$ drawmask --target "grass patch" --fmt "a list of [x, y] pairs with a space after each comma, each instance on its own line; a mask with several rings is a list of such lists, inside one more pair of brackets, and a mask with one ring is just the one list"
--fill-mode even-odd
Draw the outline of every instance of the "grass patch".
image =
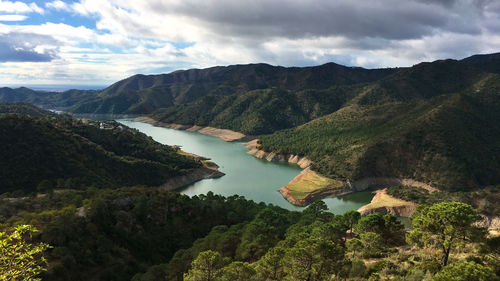
[[367, 205], [371, 208], [388, 207], [394, 207], [406, 205], [411, 204], [411, 203], [391, 196], [384, 191], [380, 191], [376, 196], [377, 196], [377, 200], [374, 202]]
[[311, 192], [324, 188], [341, 188], [344, 183], [338, 180], [330, 179], [320, 175], [313, 171], [309, 170], [304, 172], [293, 180], [288, 185], [290, 192], [295, 198], [303, 198]]

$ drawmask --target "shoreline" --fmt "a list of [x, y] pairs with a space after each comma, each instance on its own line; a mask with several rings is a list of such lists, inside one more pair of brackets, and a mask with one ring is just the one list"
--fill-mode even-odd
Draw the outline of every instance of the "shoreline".
[[293, 164], [297, 164], [300, 168], [305, 169], [309, 167], [313, 162], [305, 157], [301, 157], [297, 155], [291, 154], [279, 154], [272, 152], [267, 152], [263, 150], [258, 149], [258, 139], [254, 139], [244, 144], [249, 151], [247, 153], [255, 157], [260, 159], [264, 159], [270, 162], [274, 161], [281, 162], [287, 162]]
[[248, 141], [256, 138], [254, 137], [245, 135], [245, 134], [227, 129], [221, 129], [208, 126], [188, 125], [161, 122], [147, 116], [141, 116], [133, 119], [134, 121], [147, 123], [156, 126], [163, 127], [180, 130], [184, 130], [193, 132], [197, 132], [202, 134], [211, 136], [216, 137], [228, 142], [243, 141]]
[[[300, 168], [304, 169], [301, 173], [292, 179], [289, 183], [278, 190], [285, 199], [293, 205], [298, 206], [306, 206], [314, 201], [330, 197], [335, 197], [345, 195], [359, 191], [364, 191], [370, 188], [381, 189], [391, 186], [398, 185], [422, 187], [430, 192], [438, 191], [438, 189], [428, 184], [411, 179], [404, 178], [372, 177], [359, 179], [351, 183], [348, 179], [339, 184], [333, 185], [332, 183], [335, 179], [328, 178], [318, 174], [310, 169], [312, 161], [306, 158], [291, 154], [278, 154], [274, 152], [267, 152], [258, 148], [258, 139], [255, 139], [245, 144], [249, 154], [257, 158], [264, 159], [268, 161], [273, 161], [286, 162], [299, 165]], [[308, 176], [312, 176], [322, 179], [326, 183], [322, 188], [320, 185], [315, 189], [306, 194], [304, 197], [299, 198], [293, 195], [294, 190], [289, 189], [291, 185], [299, 183]], [[306, 181], [304, 184], [310, 185], [310, 181]], [[369, 203], [363, 207], [370, 205]]]
[[[345, 185], [341, 186], [337, 185], [335, 186], [334, 182], [330, 182], [328, 178], [322, 176], [313, 171], [308, 167], [295, 177], [286, 185], [278, 190], [283, 197], [289, 202], [293, 205], [298, 206], [306, 206], [316, 200], [322, 199], [330, 197], [335, 197], [349, 194], [353, 192], [350, 188], [346, 188]], [[292, 194], [295, 192], [299, 192], [301, 191], [294, 190], [293, 187], [302, 183], [302, 185], [314, 185], [318, 186], [318, 184], [314, 182], [314, 178], [321, 180], [327, 179], [326, 187], [315, 189], [307, 193], [304, 197], [300, 198]]]
[[[306, 206], [315, 201], [326, 198], [341, 196], [360, 191], [364, 191], [370, 188], [377, 189], [377, 193], [374, 197], [371, 202], [361, 207], [358, 211], [361, 210], [363, 215], [376, 211], [385, 213], [389, 212], [407, 217], [413, 213], [416, 209], [412, 204], [416, 203], [403, 201], [407, 207], [396, 206], [382, 205], [372, 210], [373, 203], [380, 204], [382, 198], [387, 198], [388, 194], [384, 191], [386, 187], [394, 185], [416, 186], [421, 187], [431, 192], [439, 190], [433, 187], [428, 184], [411, 179], [376, 177], [364, 178], [357, 180], [352, 183], [348, 180], [334, 186], [327, 184], [323, 187], [317, 188], [309, 192], [303, 198], [298, 198], [291, 193], [295, 192], [289, 188], [291, 184], [295, 184], [301, 181], [305, 176], [312, 175], [325, 179], [329, 182], [335, 180], [320, 175], [310, 169], [312, 161], [306, 158], [291, 154], [279, 154], [258, 149], [258, 138], [251, 136], [247, 136], [239, 132], [223, 129], [193, 125], [185, 125], [173, 123], [166, 123], [155, 120], [147, 116], [134, 117], [134, 121], [147, 123], [156, 126], [195, 132], [219, 138], [228, 142], [241, 141], [248, 140], [244, 145], [249, 150], [248, 154], [260, 159], [264, 159], [270, 162], [286, 162], [297, 165], [304, 170], [296, 176], [286, 185], [277, 190], [290, 204], [297, 206]], [[168, 190], [174, 190], [204, 179], [221, 177], [225, 174], [217, 170], [218, 166], [214, 167], [207, 167], [204, 163], [204, 166], [195, 170], [192, 175], [184, 175], [172, 178], [159, 187]], [[203, 158], [202, 156], [193, 155], [194, 157]]]
[[221, 172], [217, 169], [218, 166], [214, 167], [210, 167], [204, 164], [202, 167], [195, 169], [189, 173], [182, 175], [176, 176], [167, 180], [168, 181], [157, 187], [163, 190], [170, 191], [176, 190], [201, 180], [208, 179], [218, 178], [224, 176], [225, 174]]

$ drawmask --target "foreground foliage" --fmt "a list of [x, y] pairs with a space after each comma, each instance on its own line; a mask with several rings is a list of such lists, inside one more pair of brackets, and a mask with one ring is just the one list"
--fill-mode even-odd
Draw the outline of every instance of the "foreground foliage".
[[[408, 233], [394, 216], [377, 213], [362, 217], [355, 210], [339, 216], [326, 212], [326, 205], [321, 201], [314, 202], [302, 212], [292, 212], [278, 207], [251, 202], [237, 196], [226, 198], [212, 194], [190, 197], [146, 187], [135, 187], [110, 190], [95, 189], [55, 191], [50, 197], [44, 193], [36, 197], [14, 198], [0, 198], [0, 228], [9, 229], [17, 225], [30, 223], [44, 230], [36, 238], [54, 247], [45, 254], [52, 267], [42, 275], [43, 280], [132, 280], [136, 281], [169, 280], [422, 280], [441, 278], [462, 270], [458, 263], [469, 262], [466, 268], [474, 268], [478, 276], [498, 276], [500, 244], [498, 239], [485, 239], [481, 230], [470, 225], [477, 219], [477, 213], [470, 206], [453, 201], [421, 208], [413, 220], [413, 229]], [[443, 251], [435, 245], [451, 245], [447, 265], [443, 265]], [[440, 240], [444, 233], [447, 241]]]
[[48, 264], [42, 253], [49, 248], [49, 245], [44, 243], [32, 243], [29, 241], [38, 230], [28, 225], [21, 225], [16, 227], [14, 231], [10, 234], [4, 232], [0, 232], [0, 280], [5, 281], [9, 281], [42, 280], [36, 276], [47, 270], [46, 268]]

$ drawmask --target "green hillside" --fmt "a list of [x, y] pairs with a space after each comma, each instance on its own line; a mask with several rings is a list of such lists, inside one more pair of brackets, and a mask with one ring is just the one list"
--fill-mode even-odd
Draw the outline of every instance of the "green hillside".
[[178, 154], [176, 150], [168, 146], [160, 144], [138, 131], [114, 124], [110, 124], [111, 128], [100, 130], [97, 125], [87, 125], [81, 121], [58, 117], [35, 118], [14, 114], [2, 114], [0, 118], [0, 143], [3, 151], [0, 160], [0, 193], [8, 191], [21, 190], [28, 192], [35, 190], [43, 181], [46, 186], [53, 188], [83, 188], [91, 185], [113, 187], [128, 185], [142, 185], [157, 186], [165, 182], [168, 178], [188, 172], [192, 169], [201, 166], [199, 162]]
[[0, 114], [17, 114], [26, 115], [32, 117], [57, 117], [57, 114], [40, 108], [32, 105], [28, 103], [17, 102], [17, 103], [4, 102], [0, 102]]
[[290, 91], [277, 88], [261, 90], [256, 90], [237, 95], [209, 95], [202, 97], [191, 103], [158, 110], [151, 114], [152, 118], [166, 122], [210, 126], [229, 129], [252, 135], [271, 133], [281, 129], [294, 127], [337, 110], [350, 98], [358, 92], [359, 87], [353, 86], [335, 86], [324, 90], [316, 90]]
[[472, 94], [456, 94], [436, 97], [426, 101], [394, 102], [377, 105], [362, 105], [354, 104], [343, 108], [334, 113], [293, 129], [285, 130], [261, 137], [262, 146], [264, 150], [295, 154], [306, 156], [315, 162], [312, 168], [330, 177], [354, 180], [366, 177], [396, 177], [417, 179], [445, 189], [456, 190], [466, 190], [470, 188], [500, 183], [500, 112], [498, 92], [490, 92], [486, 91]]
[[3, 87], [4, 97], [25, 97], [30, 103], [36, 95], [39, 103], [65, 105], [77, 113], [128, 113], [147, 114], [161, 122], [208, 126], [229, 129], [251, 135], [262, 135], [262, 149], [307, 156], [315, 162], [313, 168], [325, 175], [341, 179], [357, 179], [369, 176], [409, 177], [452, 190], [459, 190], [499, 183], [500, 155], [498, 149], [499, 123], [500, 60], [498, 54], [473, 56], [462, 60], [442, 60], [422, 63], [406, 68], [372, 70], [343, 66], [332, 63], [314, 67], [277, 67], [264, 64], [238, 65], [186, 70], [159, 75], [136, 75], [118, 82], [101, 91], [70, 91], [62, 93], [33, 93], [27, 88], [14, 89], [18, 96]]
[[79, 113], [126, 113], [143, 114], [150, 113], [159, 108], [168, 108], [169, 112], [175, 111], [179, 116], [178, 120], [190, 118], [180, 111], [184, 103], [193, 108], [208, 98], [217, 102], [227, 102], [227, 98], [234, 100], [241, 95], [252, 95], [252, 91], [277, 89], [294, 92], [308, 89], [323, 90], [340, 85], [350, 85], [375, 81], [395, 71], [394, 69], [380, 69], [372, 70], [347, 67], [331, 63], [319, 66], [299, 68], [295, 67], [289, 68], [279, 67], [263, 64], [236, 65], [224, 67], [216, 67], [204, 69], [194, 69], [159, 75], [136, 75], [118, 82], [100, 92], [99, 97], [89, 101], [84, 101], [74, 105], [70, 110]]

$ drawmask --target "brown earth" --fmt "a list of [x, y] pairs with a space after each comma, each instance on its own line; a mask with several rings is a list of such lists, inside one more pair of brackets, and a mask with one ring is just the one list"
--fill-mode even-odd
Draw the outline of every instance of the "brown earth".
[[247, 140], [252, 138], [251, 136], [247, 136], [241, 133], [226, 129], [221, 129], [207, 126], [187, 125], [178, 124], [172, 123], [166, 123], [158, 121], [146, 116], [142, 116], [134, 119], [134, 121], [148, 123], [152, 125], [180, 130], [185, 130], [189, 131], [196, 132], [207, 135], [217, 137], [225, 141], [231, 142], [234, 141]]

